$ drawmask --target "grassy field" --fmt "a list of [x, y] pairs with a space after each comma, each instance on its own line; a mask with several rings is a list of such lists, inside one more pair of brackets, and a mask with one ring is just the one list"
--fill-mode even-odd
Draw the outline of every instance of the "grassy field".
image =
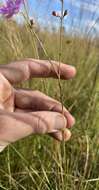
[[[72, 137], [69, 142], [66, 143], [56, 144], [56, 141], [46, 136], [31, 136], [28, 138], [20, 141], [8, 147], [4, 152], [0, 154], [0, 190], [6, 189], [7, 190], [79, 190], [99, 190], [99, 118], [99, 79], [99, 41], [98, 37], [93, 40], [88, 37], [81, 37], [77, 35], [68, 35], [64, 33], [63, 35], [62, 54], [61, 61], [75, 66], [77, 70], [77, 74], [74, 80], [61, 82], [64, 105], [69, 109], [76, 119], [76, 125], [71, 129], [72, 133]], [[6, 64], [12, 61], [27, 58], [25, 57], [30, 57], [43, 59], [47, 59], [47, 58], [33, 34], [26, 26], [19, 26], [13, 21], [1, 21], [0, 26], [0, 64]], [[32, 80], [23, 84], [19, 84], [23, 87], [31, 87], [32, 90], [37, 89], [58, 100], [60, 96], [58, 82], [52, 79], [32, 79]], [[48, 53], [49, 57], [54, 60], [58, 60], [59, 56], [57, 52], [59, 51], [59, 35], [57, 31], [49, 32], [45, 30], [42, 32], [39, 27], [37, 31], [39, 37]]]

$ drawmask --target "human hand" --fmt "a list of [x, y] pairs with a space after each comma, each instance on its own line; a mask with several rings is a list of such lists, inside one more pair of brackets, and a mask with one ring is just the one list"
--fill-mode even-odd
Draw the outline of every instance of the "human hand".
[[[63, 110], [62, 114], [62, 107], [61, 103], [53, 99], [38, 91], [34, 91], [27, 89], [28, 90], [22, 89], [15, 89], [12, 85], [27, 80], [33, 77], [50, 77], [57, 78], [55, 70], [58, 71], [59, 64], [52, 60], [53, 68], [49, 61], [41, 60], [27, 59], [27, 60], [11, 63], [7, 65], [0, 65], [0, 152], [10, 143], [14, 142], [31, 134], [48, 134], [60, 141], [64, 140], [68, 140], [70, 138], [71, 134], [68, 128], [72, 127], [75, 121], [71, 114], [67, 110], [64, 106]], [[60, 75], [61, 79], [69, 79], [75, 76], [76, 71], [74, 67], [61, 63], [60, 68]], [[64, 133], [61, 132], [65, 129]]]

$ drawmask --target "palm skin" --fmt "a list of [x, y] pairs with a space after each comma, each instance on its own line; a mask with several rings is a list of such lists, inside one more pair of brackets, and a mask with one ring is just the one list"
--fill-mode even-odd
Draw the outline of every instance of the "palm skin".
[[[64, 140], [68, 140], [70, 138], [71, 134], [68, 128], [72, 127], [75, 121], [71, 114], [67, 111], [65, 106], [62, 114], [62, 108], [61, 103], [53, 99], [38, 91], [33, 91], [29, 89], [14, 89], [13, 85], [26, 80], [33, 77], [50, 77], [57, 78], [56, 71], [58, 71], [58, 66], [59, 66], [57, 62], [52, 61], [53, 67], [48, 61], [29, 59], [25, 60], [16, 62], [15, 63], [11, 63], [7, 65], [1, 65], [0, 68], [0, 151], [2, 151], [8, 144], [16, 141], [29, 135], [34, 134], [48, 134], [56, 139], [60, 141]], [[74, 77], [76, 72], [74, 67], [65, 64], [61, 64], [60, 71], [60, 77], [65, 80]], [[64, 136], [62, 130], [65, 129]]]

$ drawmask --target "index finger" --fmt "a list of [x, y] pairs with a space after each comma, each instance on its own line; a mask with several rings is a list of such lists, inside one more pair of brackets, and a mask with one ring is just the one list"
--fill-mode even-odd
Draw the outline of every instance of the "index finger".
[[49, 62], [49, 61], [44, 60], [26, 59], [26, 60], [14, 62], [6, 65], [0, 65], [0, 71], [8, 80], [10, 82], [13, 84], [21, 82], [27, 80], [31, 78], [42, 77], [42, 78], [47, 77], [59, 78], [58, 77], [58, 71], [60, 74], [60, 78], [63, 79], [69, 79], [74, 77], [76, 73], [76, 69], [73, 66], [61, 63], [59, 64], [58, 62], [54, 61]]

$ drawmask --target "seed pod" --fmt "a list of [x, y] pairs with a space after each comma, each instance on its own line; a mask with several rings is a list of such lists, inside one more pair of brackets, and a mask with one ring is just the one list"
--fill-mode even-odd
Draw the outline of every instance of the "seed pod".
[[64, 18], [67, 14], [68, 16], [68, 11], [66, 10], [65, 9], [63, 16]]
[[56, 16], [56, 12], [54, 10], [52, 13], [53, 16]]
[[33, 19], [30, 19], [30, 24], [33, 25], [34, 23]]
[[53, 10], [52, 15], [56, 17], [61, 17], [61, 13], [59, 12], [54, 11]]
[[29, 25], [31, 29], [32, 29], [35, 23], [32, 17], [30, 20], [30, 24]]
[[67, 10], [66, 9], [63, 13], [63, 14], [60, 12], [53, 11], [52, 14], [52, 15], [56, 17], [63, 18], [68, 14]]
[[66, 42], [68, 44], [72, 43], [70, 42], [72, 41], [68, 39]]

